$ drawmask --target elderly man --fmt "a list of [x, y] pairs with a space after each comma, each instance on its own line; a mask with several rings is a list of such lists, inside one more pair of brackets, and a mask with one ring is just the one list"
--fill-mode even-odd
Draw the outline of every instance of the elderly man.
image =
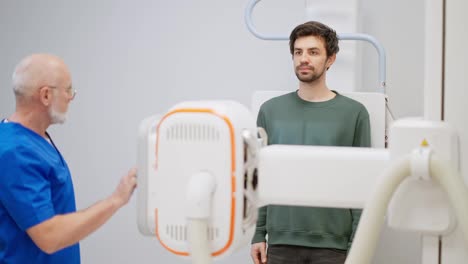
[[105, 199], [84, 210], [76, 211], [73, 185], [67, 164], [47, 132], [49, 125], [65, 122], [69, 104], [75, 96], [69, 71], [64, 62], [56, 56], [45, 54], [37, 54], [26, 57], [18, 64], [13, 75], [13, 87], [16, 99], [16, 111], [9, 117], [0, 122], [0, 263], [80, 263], [79, 241], [93, 232], [101, 226], [120, 208], [128, 202], [136, 186], [136, 169], [131, 169], [121, 180], [114, 193]]

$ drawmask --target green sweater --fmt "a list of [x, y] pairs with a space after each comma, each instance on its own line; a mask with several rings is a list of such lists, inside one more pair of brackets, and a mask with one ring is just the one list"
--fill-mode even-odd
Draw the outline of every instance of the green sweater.
[[[264, 103], [261, 107], [258, 115], [257, 124], [266, 130], [269, 144], [308, 145], [335, 146], [353, 146], [370, 147], [370, 126], [369, 115], [366, 109], [361, 103], [336, 93], [335, 98], [324, 102], [309, 102], [302, 99], [298, 96], [297, 91], [274, 98]], [[265, 242], [268, 233], [268, 245], [293, 245], [323, 248], [332, 248], [345, 250], [349, 249], [362, 210], [271, 205], [260, 208], [255, 232], [252, 243]], [[330, 195], [333, 195], [333, 190], [330, 190]]]

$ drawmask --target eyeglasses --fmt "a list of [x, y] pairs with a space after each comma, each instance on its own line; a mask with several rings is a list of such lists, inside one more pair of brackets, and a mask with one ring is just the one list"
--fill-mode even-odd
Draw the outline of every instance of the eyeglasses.
[[[73, 89], [72, 89], [71, 85], [69, 88], [66, 88], [67, 95], [68, 94], [71, 98], [72, 101], [75, 97], [77, 93], [77, 90]], [[46, 86], [53, 89], [57, 89], [59, 87], [53, 86]]]

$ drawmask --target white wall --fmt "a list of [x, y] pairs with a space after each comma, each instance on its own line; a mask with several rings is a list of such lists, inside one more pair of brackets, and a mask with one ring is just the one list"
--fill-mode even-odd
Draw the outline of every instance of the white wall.
[[[296, 89], [297, 85], [293, 72], [287, 42], [268, 42], [253, 38], [244, 25], [243, 14], [247, 1], [191, 0], [166, 1], [150, 0], [123, 1], [111, 0], [52, 1], [0, 0], [0, 116], [6, 117], [15, 110], [10, 78], [15, 64], [25, 55], [35, 52], [47, 52], [62, 56], [72, 70], [74, 86], [79, 92], [71, 107], [69, 123], [51, 128], [50, 132], [69, 163], [75, 184], [78, 207], [84, 208], [110, 194], [122, 174], [135, 163], [137, 126], [144, 117], [161, 112], [177, 102], [188, 99], [232, 99], [248, 105], [252, 92], [257, 89], [270, 90]], [[363, 32], [376, 36], [386, 48], [388, 61], [388, 92], [393, 110], [398, 117], [422, 115], [423, 49], [423, 28], [424, 15], [423, 0], [362, 0], [361, 5]], [[155, 239], [141, 236], [137, 231], [135, 198], [101, 229], [82, 242], [82, 263], [187, 263], [166, 253]], [[256, 7], [255, 21], [263, 32], [289, 34], [290, 30], [304, 19], [304, 1], [265, 0]], [[419, 239], [417, 235], [398, 234], [387, 231], [376, 258], [376, 263], [419, 263]], [[363, 91], [374, 91], [377, 86], [377, 56], [372, 47], [363, 44]], [[247, 247], [234, 256], [219, 263], [250, 263]]]
[[[445, 91], [444, 104], [445, 106], [444, 119], [451, 124], [458, 133], [459, 139], [460, 156], [459, 158], [460, 170], [465, 181], [468, 185], [468, 126], [466, 114], [466, 106], [468, 77], [466, 73], [468, 66], [468, 51], [465, 49], [468, 44], [468, 35], [461, 33], [465, 31], [466, 24], [468, 20], [464, 11], [468, 8], [468, 2], [463, 0], [456, 1], [447, 1], [446, 12], [446, 21], [445, 70]], [[442, 249], [453, 254], [444, 254], [441, 260], [447, 263], [464, 263], [468, 258], [468, 254], [462, 232], [459, 227], [457, 234], [452, 235], [447, 239], [443, 241]]]

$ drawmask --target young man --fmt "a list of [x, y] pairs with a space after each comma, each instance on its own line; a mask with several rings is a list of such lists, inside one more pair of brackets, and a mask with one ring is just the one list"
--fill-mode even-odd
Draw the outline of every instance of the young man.
[[16, 111], [9, 117], [0, 121], [0, 263], [80, 264], [80, 254], [78, 242], [99, 228], [120, 208], [128, 202], [136, 186], [136, 170], [132, 169], [123, 177], [112, 195], [84, 210], [76, 212], [74, 191], [70, 173], [67, 164], [47, 132], [49, 125], [65, 122], [69, 104], [74, 98], [75, 92], [72, 88], [71, 78], [68, 68], [60, 58], [46, 54], [34, 54], [23, 59], [18, 65], [13, 75], [13, 87], [16, 99]]
[[[370, 146], [370, 124], [368, 112], [363, 105], [328, 88], [326, 82], [326, 73], [333, 63], [339, 50], [336, 32], [324, 24], [312, 21], [297, 26], [290, 35], [290, 50], [294, 64], [295, 73], [299, 81], [299, 87], [297, 91], [274, 98], [261, 105], [257, 121], [258, 126], [262, 127], [267, 131], [269, 144], [318, 145], [325, 146], [347, 146], [366, 147]], [[260, 208], [255, 235], [252, 240], [251, 255], [255, 264], [265, 263], [272, 264], [286, 263], [291, 264], [340, 264], [344, 262], [360, 217], [360, 210], [287, 206], [268, 206]], [[266, 235], [268, 235], [268, 252], [266, 248]], [[320, 171], [312, 171], [310, 173], [320, 173]], [[333, 195], [332, 189], [329, 195]]]

